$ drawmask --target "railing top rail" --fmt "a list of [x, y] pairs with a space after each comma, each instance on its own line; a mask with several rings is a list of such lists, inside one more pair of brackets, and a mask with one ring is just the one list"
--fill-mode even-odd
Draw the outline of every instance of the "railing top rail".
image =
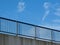
[[36, 25], [34, 24], [26, 23], [21, 21], [17, 21], [15, 20], [2, 17], [0, 17], [0, 19], [2, 19], [14, 22], [20, 23], [32, 26], [38, 27], [50, 30], [52, 30], [60, 32], [60, 30], [58, 30], [54, 29], [41, 26]]

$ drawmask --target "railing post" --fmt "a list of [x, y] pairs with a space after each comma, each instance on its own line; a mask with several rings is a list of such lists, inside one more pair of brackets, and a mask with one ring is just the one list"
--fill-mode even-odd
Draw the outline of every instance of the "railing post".
[[53, 45], [53, 30], [51, 30], [51, 45]]
[[16, 22], [16, 35], [18, 38], [18, 22]]

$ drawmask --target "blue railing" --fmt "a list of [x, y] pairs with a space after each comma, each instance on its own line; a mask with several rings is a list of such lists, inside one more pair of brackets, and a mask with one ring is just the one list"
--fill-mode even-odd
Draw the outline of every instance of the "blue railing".
[[40, 40], [50, 41], [55, 42], [59, 42], [60, 44], [60, 31], [58, 30], [48, 28], [44, 27], [31, 24], [22, 22], [9, 19], [0, 17], [0, 34], [6, 34], [11, 35], [15, 35], [28, 38], [32, 38]]

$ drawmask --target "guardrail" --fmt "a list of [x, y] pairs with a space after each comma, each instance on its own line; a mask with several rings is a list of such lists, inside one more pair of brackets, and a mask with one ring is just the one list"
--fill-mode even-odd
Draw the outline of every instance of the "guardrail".
[[3, 34], [13, 35], [18, 36], [29, 38], [34, 38], [35, 39], [47, 41], [58, 42], [60, 43], [60, 30], [57, 30], [45, 27], [39, 26], [36, 25], [23, 22], [14, 20], [1, 17], [0, 18], [0, 33]]

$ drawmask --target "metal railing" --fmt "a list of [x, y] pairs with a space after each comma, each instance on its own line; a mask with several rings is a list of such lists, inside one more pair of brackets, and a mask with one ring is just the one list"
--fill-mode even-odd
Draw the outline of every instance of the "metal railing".
[[60, 30], [57, 30], [49, 28], [44, 27], [31, 24], [19, 21], [14, 20], [1, 17], [0, 18], [0, 34], [5, 34], [18, 36], [30, 38], [33, 38], [39, 40], [49, 41], [56, 42], [60, 43]]

